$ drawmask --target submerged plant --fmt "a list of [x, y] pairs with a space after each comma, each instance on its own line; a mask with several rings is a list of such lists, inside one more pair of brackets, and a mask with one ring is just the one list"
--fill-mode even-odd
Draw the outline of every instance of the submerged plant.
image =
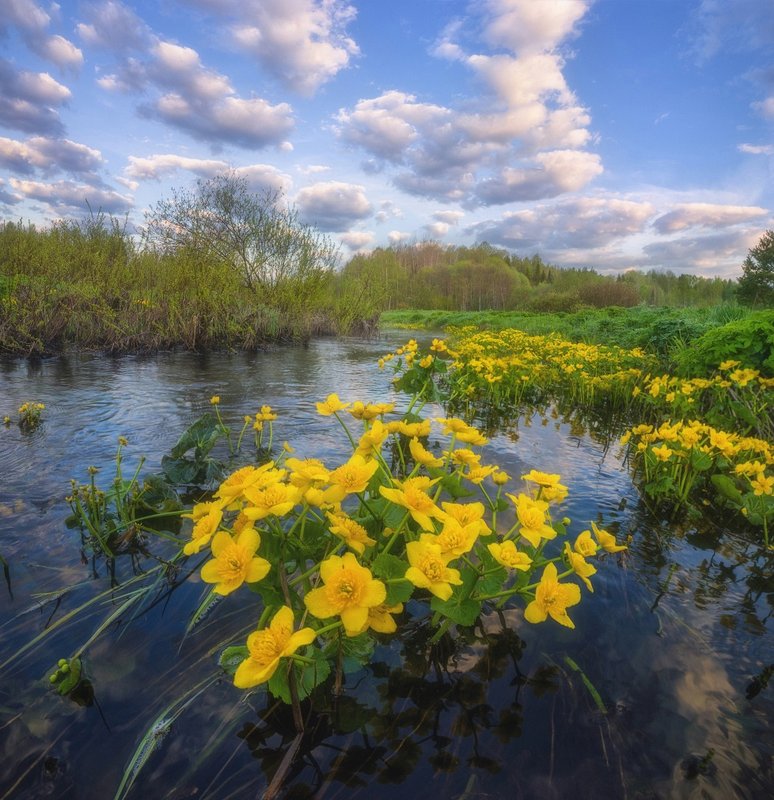
[[42, 422], [42, 413], [45, 408], [45, 404], [38, 402], [24, 402], [18, 409], [19, 418], [18, 423], [22, 431], [31, 431], [36, 429]]

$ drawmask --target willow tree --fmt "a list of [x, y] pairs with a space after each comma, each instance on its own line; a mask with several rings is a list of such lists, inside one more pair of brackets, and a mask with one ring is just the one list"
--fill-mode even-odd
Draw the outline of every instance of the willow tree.
[[200, 257], [223, 264], [235, 271], [248, 289], [255, 292], [263, 302], [276, 305], [307, 302], [327, 285], [337, 262], [338, 250], [330, 240], [314, 228], [301, 222], [296, 211], [285, 203], [281, 192], [269, 189], [259, 193], [251, 192], [246, 179], [232, 172], [198, 180], [193, 189], [174, 189], [170, 197], [157, 202], [145, 215], [145, 244], [153, 249], [165, 253], [184, 251], [194, 252]]

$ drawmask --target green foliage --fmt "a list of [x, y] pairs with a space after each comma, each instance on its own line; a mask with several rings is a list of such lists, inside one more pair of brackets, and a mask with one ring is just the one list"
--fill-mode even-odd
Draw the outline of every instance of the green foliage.
[[758, 307], [770, 308], [774, 306], [774, 230], [767, 230], [756, 245], [748, 251], [748, 255], [742, 265], [743, 275], [739, 280], [737, 294], [739, 301], [745, 304]]
[[743, 366], [759, 370], [763, 375], [774, 376], [774, 310], [753, 312], [745, 318], [708, 331], [693, 341], [691, 347], [681, 351], [678, 366], [681, 375], [702, 376], [711, 373], [721, 362], [729, 360], [739, 360]]

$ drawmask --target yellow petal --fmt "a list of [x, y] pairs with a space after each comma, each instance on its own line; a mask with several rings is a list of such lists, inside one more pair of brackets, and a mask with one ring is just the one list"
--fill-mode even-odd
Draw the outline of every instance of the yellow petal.
[[294, 622], [294, 614], [291, 608], [287, 606], [283, 606], [276, 612], [269, 625], [270, 629], [274, 631], [283, 629], [292, 631]]
[[341, 619], [348, 636], [355, 636], [364, 630], [367, 624], [368, 616], [368, 609], [364, 607], [357, 607], [353, 608], [348, 608], [341, 611]]
[[260, 536], [256, 530], [252, 527], [248, 527], [243, 529], [236, 538], [236, 542], [240, 547], [244, 547], [249, 553], [255, 553], [260, 545]]
[[301, 647], [305, 646], [312, 643], [316, 637], [316, 633], [311, 627], [306, 627], [292, 634], [285, 647], [282, 652], [282, 656], [289, 656]]
[[215, 535], [212, 541], [211, 549], [213, 556], [217, 557], [227, 547], [232, 543], [232, 539], [229, 533], [222, 531], [218, 531]]
[[547, 613], [545, 611], [536, 601], [531, 601], [525, 609], [524, 616], [527, 621], [533, 623], [539, 623], [545, 621], [547, 617]]
[[247, 575], [246, 573], [245, 582], [252, 583], [262, 580], [267, 575], [270, 570], [270, 562], [265, 559], [258, 557], [254, 557], [248, 566]]
[[384, 603], [386, 596], [386, 587], [381, 581], [374, 579], [367, 582], [361, 601], [362, 606], [373, 607]]
[[319, 619], [325, 619], [336, 615], [339, 609], [331, 604], [328, 600], [326, 595], [326, 591], [324, 587], [320, 587], [309, 592], [304, 598], [304, 602], [309, 612]]
[[218, 583], [220, 580], [220, 574], [219, 565], [216, 559], [212, 559], [204, 564], [201, 570], [201, 576], [202, 580], [208, 583]]
[[334, 555], [322, 562], [320, 566], [320, 575], [323, 582], [328, 583], [338, 571], [342, 568], [343, 564], [342, 558]]
[[234, 685], [238, 688], [249, 688], [257, 685], [270, 679], [276, 670], [279, 663], [279, 658], [273, 659], [268, 665], [260, 665], [253, 659], [248, 657], [238, 666], [234, 678]]

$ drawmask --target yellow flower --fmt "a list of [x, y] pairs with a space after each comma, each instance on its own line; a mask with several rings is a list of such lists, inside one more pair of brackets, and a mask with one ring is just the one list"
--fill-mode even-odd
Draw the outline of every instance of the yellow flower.
[[226, 595], [232, 592], [244, 583], [253, 583], [259, 581], [267, 575], [270, 569], [269, 561], [255, 555], [260, 543], [260, 535], [252, 528], [246, 528], [233, 539], [225, 530], [215, 534], [211, 547], [214, 558], [203, 565], [200, 576], [205, 582], [216, 584], [214, 590], [216, 594]]
[[348, 403], [343, 403], [339, 398], [337, 394], [333, 393], [327, 397], [325, 401], [316, 403], [316, 407], [318, 414], [325, 416], [330, 416], [336, 412], [347, 409], [350, 404]]
[[375, 459], [367, 460], [361, 455], [354, 454], [348, 461], [331, 472], [328, 479], [332, 490], [331, 497], [338, 501], [342, 500], [347, 494], [358, 494], [365, 491], [371, 478], [377, 470], [379, 465]]
[[515, 544], [512, 540], [507, 540], [500, 543], [496, 543], [488, 544], [487, 547], [491, 554], [499, 564], [509, 569], [515, 569], [523, 571], [528, 571], [532, 563], [532, 559], [525, 553], [517, 550]]
[[273, 617], [268, 628], [254, 631], [247, 638], [248, 657], [238, 666], [234, 678], [234, 685], [238, 688], [247, 689], [269, 680], [277, 669], [281, 658], [290, 656], [300, 648], [309, 644], [315, 639], [315, 632], [310, 626], [293, 633], [294, 614], [288, 606], [283, 606]]
[[461, 465], [471, 466], [475, 466], [479, 464], [482, 457], [471, 450], [467, 448], [461, 448], [455, 450], [451, 453], [451, 457], [454, 462]]
[[538, 547], [541, 539], [549, 540], [555, 538], [556, 532], [546, 521], [545, 513], [548, 507], [548, 503], [541, 500], [535, 500], [527, 495], [521, 493], [517, 496], [506, 494], [515, 505], [518, 520], [520, 524], [520, 532], [530, 543], [534, 547]]
[[220, 397], [217, 395], [215, 395], [210, 398], [210, 404], [216, 406], [220, 404]]
[[364, 432], [359, 441], [355, 452], [366, 458], [372, 457], [378, 454], [381, 450], [382, 445], [389, 434], [385, 425], [379, 420], [375, 420], [369, 429]]
[[606, 552], [613, 553], [623, 551], [627, 549], [627, 547], [623, 545], [617, 545], [614, 536], [605, 530], [601, 529], [592, 521], [591, 524], [594, 534], [599, 544]]
[[301, 490], [294, 486], [282, 483], [277, 483], [261, 489], [249, 488], [244, 492], [249, 504], [242, 512], [251, 520], [258, 520], [263, 519], [271, 515], [279, 517], [288, 514], [301, 499]]
[[389, 422], [386, 427], [389, 433], [397, 433], [410, 438], [416, 437], [420, 438], [429, 436], [432, 428], [429, 418], [421, 421], [412, 423], [401, 420]]
[[184, 546], [183, 551], [185, 555], [192, 555], [198, 553], [204, 547], [208, 545], [220, 526], [223, 513], [219, 503], [200, 503], [195, 505], [190, 514], [183, 514], [182, 516], [193, 519], [194, 523], [190, 541]]
[[581, 555], [585, 557], [595, 556], [599, 548], [598, 544], [592, 539], [590, 530], [584, 530], [576, 539], [574, 546], [574, 550]]
[[572, 569], [582, 580], [590, 592], [593, 592], [593, 587], [589, 579], [589, 577], [597, 572], [597, 569], [586, 561], [583, 555], [573, 550], [570, 546], [569, 542], [565, 542], [565, 554]]
[[347, 635], [354, 636], [365, 630], [369, 615], [369, 609], [384, 604], [386, 597], [386, 587], [381, 581], [374, 579], [370, 570], [358, 563], [354, 555], [348, 552], [343, 557], [331, 556], [320, 564], [320, 576], [324, 585], [310, 591], [304, 598], [305, 605], [311, 614], [321, 619], [339, 615]]
[[413, 518], [423, 530], [433, 530], [434, 528], [431, 518], [440, 518], [443, 514], [426, 491], [438, 481], [421, 475], [401, 482], [394, 481], [399, 488], [391, 488], [380, 486], [380, 493], [390, 501], [407, 509]]
[[368, 533], [363, 526], [343, 513], [332, 514], [328, 512], [327, 517], [330, 523], [330, 532], [343, 539], [350, 548], [360, 555], [362, 555], [366, 547], [376, 544], [376, 541], [368, 536]]
[[737, 360], [727, 360], [722, 362], [721, 362], [719, 366], [719, 370], [723, 370], [723, 371], [731, 369], [735, 367], [739, 366], [740, 362]]
[[353, 418], [366, 421], [374, 419], [382, 413], [383, 413], [381, 405], [371, 404], [372, 403], [365, 404], [361, 401], [356, 401], [351, 404], [349, 412]]
[[394, 619], [391, 615], [403, 612], [403, 604], [399, 603], [392, 606], [384, 604], [374, 607], [368, 609], [368, 618], [365, 630], [369, 628], [381, 633], [389, 634], [393, 633], [398, 629]]
[[442, 466], [444, 462], [442, 458], [438, 458], [432, 455], [421, 443], [417, 437], [413, 437], [409, 443], [410, 452], [416, 463], [429, 467], [433, 467], [437, 468]]
[[465, 504], [460, 503], [442, 502], [441, 506], [443, 510], [440, 519], [445, 525], [448, 520], [453, 520], [464, 527], [475, 526], [478, 535], [489, 535], [492, 531], [484, 519], [485, 508], [482, 502], [465, 503]]
[[651, 448], [653, 455], [660, 461], [668, 461], [672, 455], [674, 451], [668, 447], [664, 444], [663, 446], [657, 447], [655, 446]]
[[263, 405], [260, 410], [260, 412], [255, 415], [256, 421], [272, 421], [277, 419], [278, 415], [272, 411], [271, 406], [267, 405]]
[[270, 463], [258, 468], [251, 466], [246, 466], [237, 470], [226, 478], [220, 485], [214, 496], [221, 506], [225, 508], [229, 506], [236, 501], [244, 497], [245, 490], [255, 485], [260, 479], [263, 473], [267, 471], [274, 464]]
[[330, 472], [319, 459], [312, 458], [303, 460], [295, 458], [289, 458], [284, 462], [291, 471], [289, 479], [290, 483], [303, 491], [311, 487], [320, 485], [328, 481]]
[[509, 482], [510, 478], [509, 474], [504, 471], [498, 469], [492, 476], [492, 480], [495, 485], [501, 486], [506, 484]]
[[756, 496], [771, 495], [774, 491], [774, 476], [766, 476], [764, 473], [760, 472], [750, 482]]
[[569, 628], [575, 628], [574, 624], [567, 614], [567, 608], [580, 602], [580, 588], [574, 584], [563, 584], [558, 581], [556, 567], [552, 562], [546, 566], [536, 590], [535, 600], [529, 603], [525, 610], [525, 619], [532, 623], [544, 622], [549, 615], [557, 622]]
[[533, 469], [528, 473], [521, 476], [523, 480], [535, 483], [542, 487], [548, 487], [558, 485], [561, 477], [559, 474], [552, 474], [546, 473]]
[[478, 537], [478, 525], [474, 523], [465, 527], [455, 520], [446, 519], [441, 532], [437, 535], [430, 533], [421, 534], [420, 541], [427, 537], [440, 546], [442, 557], [457, 558], [470, 551], [473, 547]]
[[419, 362], [420, 367], [427, 368], [431, 366], [434, 360], [432, 355], [428, 354], [428, 355], [421, 359]]
[[408, 542], [407, 547], [407, 555], [410, 565], [405, 574], [405, 578], [419, 588], [427, 589], [441, 600], [446, 601], [451, 597], [453, 591], [451, 585], [461, 585], [462, 581], [458, 570], [447, 567], [450, 558], [443, 556], [439, 545], [426, 540], [414, 542]]

